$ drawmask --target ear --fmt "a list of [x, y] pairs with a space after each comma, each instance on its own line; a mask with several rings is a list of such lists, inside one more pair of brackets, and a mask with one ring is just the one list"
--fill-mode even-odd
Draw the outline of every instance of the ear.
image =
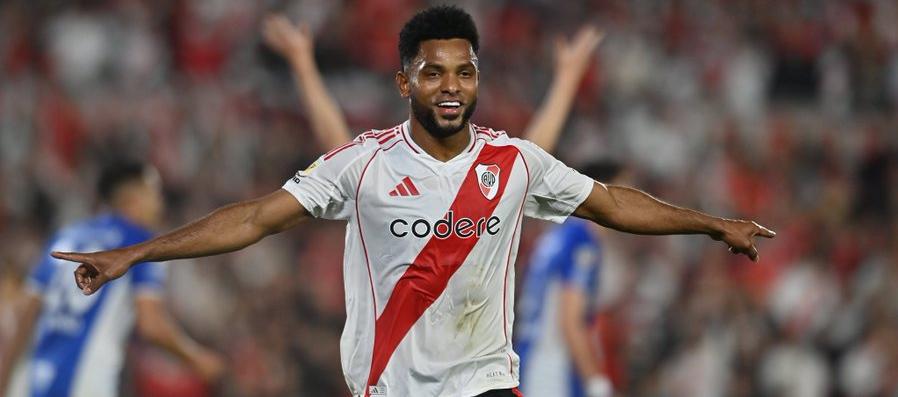
[[396, 73], [395, 80], [398, 89], [401, 97], [406, 98], [410, 97], [411, 93], [410, 81], [408, 77], [404, 72], [400, 70]]

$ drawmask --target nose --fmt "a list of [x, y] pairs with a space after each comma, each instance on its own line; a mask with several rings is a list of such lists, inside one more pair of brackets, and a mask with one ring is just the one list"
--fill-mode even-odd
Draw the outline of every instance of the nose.
[[455, 74], [451, 73], [446, 73], [443, 78], [441, 84], [441, 92], [449, 94], [456, 94], [460, 92], [460, 88], [459, 79]]

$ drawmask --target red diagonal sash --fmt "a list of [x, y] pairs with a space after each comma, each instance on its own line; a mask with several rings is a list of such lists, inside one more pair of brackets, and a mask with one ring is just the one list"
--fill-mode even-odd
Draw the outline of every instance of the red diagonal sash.
[[[424, 312], [443, 292], [452, 276], [463, 263], [479, 239], [475, 234], [463, 239], [452, 232], [449, 237], [442, 239], [432, 236], [397, 283], [380, 317], [376, 320], [375, 335], [371, 367], [365, 393], [368, 397], [368, 386], [376, 385], [397, 346]], [[476, 160], [472, 164], [449, 210], [453, 211], [456, 220], [464, 217], [474, 220], [491, 216], [503, 196], [518, 150], [511, 146], [496, 147], [485, 144]], [[497, 164], [501, 168], [503, 177], [499, 182], [498, 192], [493, 199], [489, 200], [481, 193], [475, 167], [483, 163]]]

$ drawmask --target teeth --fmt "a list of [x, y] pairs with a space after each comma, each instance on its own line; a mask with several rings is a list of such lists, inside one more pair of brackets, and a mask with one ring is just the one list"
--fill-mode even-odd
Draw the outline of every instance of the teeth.
[[437, 105], [439, 106], [444, 107], [458, 107], [460, 106], [460, 102], [456, 101], [448, 101], [446, 102], [441, 102]]

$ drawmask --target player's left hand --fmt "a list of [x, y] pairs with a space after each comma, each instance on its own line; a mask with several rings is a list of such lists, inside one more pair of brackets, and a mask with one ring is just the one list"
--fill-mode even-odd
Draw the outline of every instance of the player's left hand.
[[713, 239], [722, 241], [729, 246], [729, 251], [734, 254], [743, 254], [749, 257], [753, 261], [757, 261], [759, 256], [758, 251], [754, 244], [754, 237], [759, 236], [767, 238], [773, 238], [777, 233], [752, 221], [736, 220], [732, 220], [726, 219], [718, 233], [710, 235]]

